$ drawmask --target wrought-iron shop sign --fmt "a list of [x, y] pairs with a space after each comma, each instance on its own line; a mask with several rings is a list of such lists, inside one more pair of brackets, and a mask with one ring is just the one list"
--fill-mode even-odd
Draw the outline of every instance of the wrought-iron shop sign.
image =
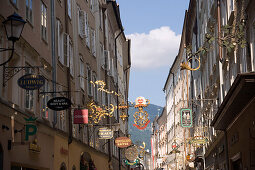
[[39, 75], [29, 74], [27, 74], [19, 78], [17, 82], [20, 87], [27, 90], [35, 90], [41, 88], [45, 83], [45, 78], [43, 76]]
[[71, 102], [68, 98], [62, 97], [57, 97], [50, 99], [47, 103], [47, 107], [53, 110], [58, 111], [64, 110], [70, 108], [71, 106]]
[[183, 109], [185, 108], [181, 109], [181, 126], [184, 127], [192, 127], [192, 113], [191, 109]]
[[113, 136], [113, 131], [110, 129], [106, 127], [102, 127], [104, 128], [99, 128], [98, 135], [100, 140], [101, 139], [111, 139]]
[[130, 146], [132, 142], [130, 138], [126, 137], [119, 137], [115, 139], [115, 145], [120, 148], [125, 148]]
[[88, 124], [88, 109], [75, 109], [74, 112], [74, 117], [73, 121], [74, 119], [74, 124]]

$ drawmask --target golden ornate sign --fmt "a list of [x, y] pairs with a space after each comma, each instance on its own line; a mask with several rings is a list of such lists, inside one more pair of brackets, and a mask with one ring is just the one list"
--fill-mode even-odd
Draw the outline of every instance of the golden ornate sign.
[[133, 114], [134, 118], [134, 123], [136, 123], [132, 125], [134, 126], [141, 130], [144, 130], [147, 126], [150, 121], [148, 118], [148, 113], [145, 111], [144, 111], [142, 107], [137, 108], [140, 110], [137, 112], [135, 112], [134, 116]]
[[138, 112], [135, 112], [134, 117], [134, 122], [133, 126], [137, 127], [138, 129], [143, 130], [146, 128], [150, 121], [149, 119], [148, 121], [148, 113], [142, 109], [144, 108], [142, 107], [147, 107], [150, 103], [150, 101], [149, 100], [144, 98], [145, 97], [138, 97], [135, 101], [135, 105], [134, 107], [138, 108]]
[[91, 103], [90, 101], [88, 105], [89, 113], [90, 113], [89, 116], [92, 120], [93, 121], [95, 122], [93, 123], [99, 123], [100, 120], [106, 116], [112, 117], [116, 106], [115, 106], [112, 104], [110, 104], [110, 107], [104, 106], [106, 107], [102, 108], [101, 107], [96, 105], [93, 100], [92, 102], [91, 100]]
[[106, 93], [113, 94], [117, 96], [119, 96], [121, 95], [116, 92], [107, 90], [108, 89], [104, 89], [106, 84], [105, 82], [101, 80], [98, 80], [94, 82], [92, 81], [89, 82], [95, 87], [96, 85], [100, 86], [98, 87], [98, 91], [102, 91]]

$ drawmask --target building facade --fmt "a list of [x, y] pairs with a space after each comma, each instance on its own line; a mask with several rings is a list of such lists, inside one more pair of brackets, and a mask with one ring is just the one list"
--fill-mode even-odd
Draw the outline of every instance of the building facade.
[[[240, 169], [254, 169], [254, 117], [251, 110], [254, 106], [254, 56], [254, 13], [251, 9], [255, 1], [251, 0], [236, 1], [234, 0], [218, 0], [212, 1], [194, 0], [190, 0], [189, 8], [186, 12], [179, 52], [173, 64], [170, 69], [164, 88], [166, 96], [167, 120], [168, 142], [168, 148], [171, 148], [172, 143], [171, 139], [181, 138], [186, 149], [181, 147], [178, 154], [169, 151], [169, 165], [179, 158], [174, 155], [182, 155], [182, 161], [175, 161], [182, 166], [170, 165], [167, 169], [193, 169], [219, 169], [223, 170]], [[181, 120], [180, 109], [184, 107], [188, 108], [192, 110], [192, 126], [189, 128], [180, 127], [179, 131], [176, 125], [180, 117]], [[178, 86], [178, 75], [182, 75], [180, 86]], [[180, 51], [184, 51], [181, 58]], [[182, 137], [177, 135], [183, 133]], [[180, 94], [178, 90], [183, 90]]]
[[[117, 108], [111, 117], [107, 117], [96, 123], [89, 119], [89, 124], [74, 124], [74, 109], [88, 109], [88, 104], [92, 99], [97, 106], [117, 106], [121, 103], [126, 103], [128, 97], [129, 75], [131, 63], [130, 56], [130, 40], [126, 39], [121, 22], [118, 4], [114, 1], [94, 0], [71, 0], [43, 1], [23, 0], [19, 1], [13, 0], [4, 0], [0, 8], [1, 31], [0, 42], [0, 48], [7, 48], [11, 46], [6, 37], [2, 22], [15, 11], [26, 21], [20, 40], [15, 43], [14, 58], [0, 69], [0, 81], [1, 121], [0, 144], [1, 158], [0, 169], [24, 168], [41, 169], [82, 169], [86, 168], [97, 169], [127, 169], [122, 160], [123, 156], [119, 149], [114, 145], [114, 138], [121, 136], [126, 136], [128, 123], [120, 118], [120, 113]], [[26, 90], [18, 87], [17, 80], [25, 74], [33, 74], [42, 75], [45, 79], [45, 85], [38, 90]], [[60, 111], [55, 111], [48, 108], [47, 103], [52, 97], [65, 97], [71, 101], [71, 108]], [[98, 129], [105, 126], [110, 127], [114, 130], [113, 139], [98, 139]], [[26, 134], [25, 129], [28, 117], [37, 118], [34, 122], [37, 132], [26, 140]], [[8, 59], [9, 52], [0, 52], [0, 58], [1, 63]], [[100, 86], [94, 83], [99, 80], [105, 82], [105, 91], [99, 90]], [[119, 95], [114, 95], [112, 91]]]

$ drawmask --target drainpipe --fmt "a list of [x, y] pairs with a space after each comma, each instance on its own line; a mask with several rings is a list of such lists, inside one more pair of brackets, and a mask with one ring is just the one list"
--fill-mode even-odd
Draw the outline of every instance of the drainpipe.
[[[221, 19], [220, 4], [220, 0], [217, 0], [217, 15], [218, 29], [218, 37], [220, 43], [221, 33]], [[219, 43], [219, 56], [221, 63], [222, 61], [222, 48]]]
[[[122, 28], [120, 32], [115, 38], [115, 51], [116, 63], [115, 61], [116, 69], [116, 73], [118, 73], [118, 69], [117, 64], [118, 66], [117, 61], [117, 41], [118, 37], [122, 34], [124, 30]], [[119, 162], [119, 170], [121, 170], [121, 163], [120, 152], [120, 148], [118, 148]], [[117, 108], [117, 121], [119, 124], [119, 111]], [[116, 86], [117, 90], [117, 94], [118, 92], [118, 74], [116, 75], [117, 81], [116, 79], [117, 83], [117, 88]], [[117, 97], [117, 106], [119, 105], [118, 96]], [[118, 136], [120, 136], [120, 131], [119, 133], [120, 129], [118, 132]]]
[[[51, 0], [51, 40], [52, 44], [51, 42], [52, 48], [52, 72], [53, 92], [56, 92], [56, 64], [55, 47], [55, 1], [53, 0]], [[57, 112], [55, 111], [53, 111], [53, 125], [54, 129], [57, 123]], [[56, 97], [56, 93], [53, 93], [53, 97]]]

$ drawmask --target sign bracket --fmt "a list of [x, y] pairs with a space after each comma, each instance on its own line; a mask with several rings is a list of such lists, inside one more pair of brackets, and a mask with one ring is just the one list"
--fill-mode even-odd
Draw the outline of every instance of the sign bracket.
[[27, 66], [11, 67], [6, 67], [4, 64], [3, 67], [3, 85], [5, 88], [6, 83], [14, 76], [19, 72], [22, 70], [29, 69], [27, 68], [32, 68], [34, 70], [35, 68], [39, 68], [37, 69], [41, 68], [46, 69], [47, 67], [46, 65], [42, 66], [30, 66], [32, 67]]

